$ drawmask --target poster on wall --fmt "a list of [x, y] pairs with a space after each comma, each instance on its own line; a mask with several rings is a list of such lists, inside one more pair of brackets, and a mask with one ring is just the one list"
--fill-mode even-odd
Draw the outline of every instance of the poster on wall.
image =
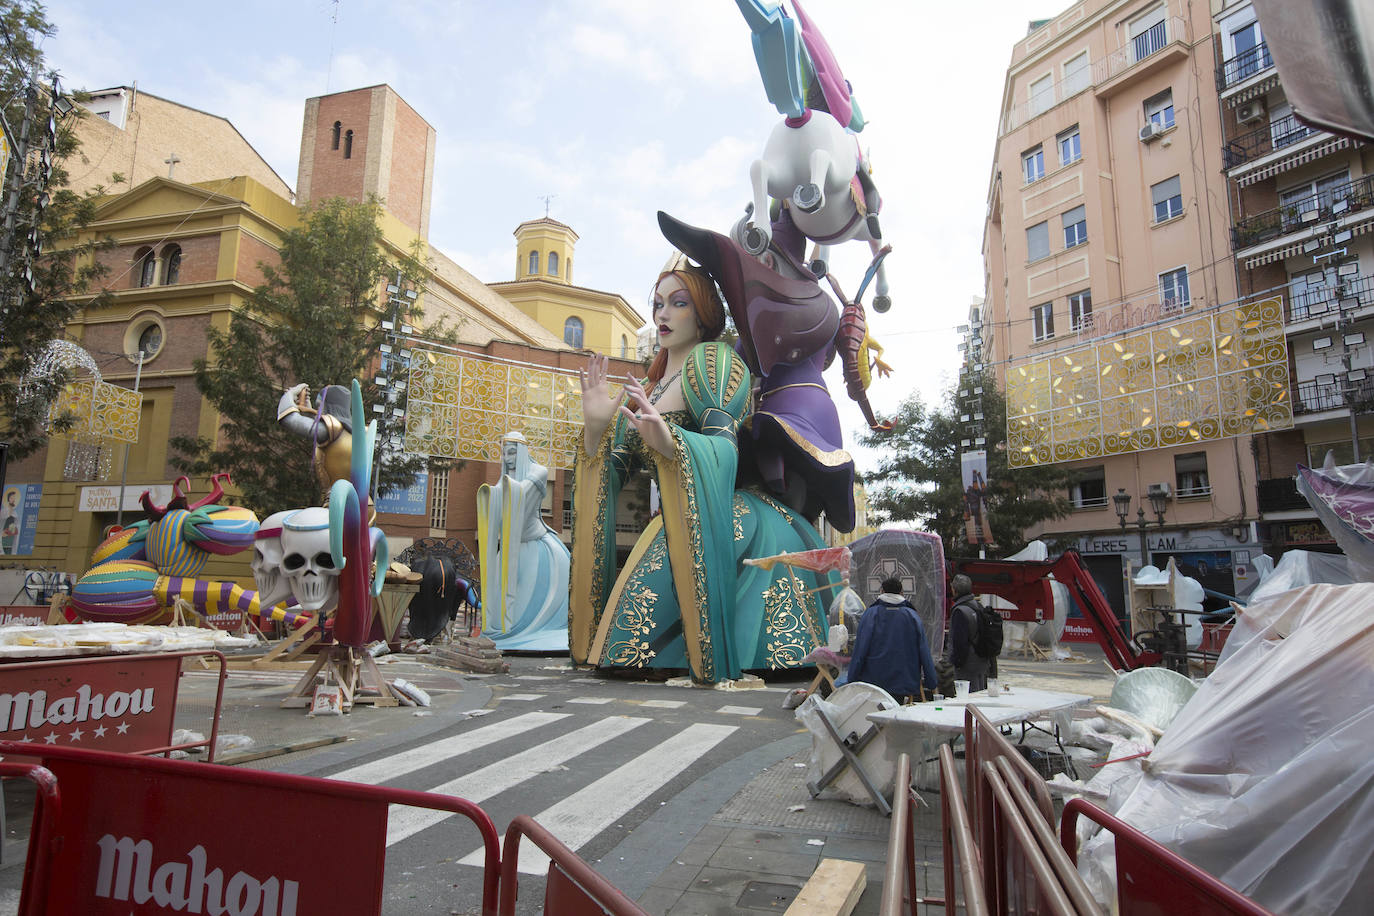
[[403, 490], [386, 491], [376, 499], [376, 512], [387, 513], [422, 516], [428, 513], [427, 498], [429, 476], [427, 471], [421, 471], [416, 476], [409, 487]]
[[0, 555], [29, 555], [33, 553], [42, 489], [42, 484], [19, 484], [6, 486], [0, 498]]
[[986, 450], [974, 450], [961, 453], [961, 467], [964, 498], [964, 520], [967, 543], [975, 545], [985, 545], [993, 543], [987, 517], [986, 494], [987, 457]]

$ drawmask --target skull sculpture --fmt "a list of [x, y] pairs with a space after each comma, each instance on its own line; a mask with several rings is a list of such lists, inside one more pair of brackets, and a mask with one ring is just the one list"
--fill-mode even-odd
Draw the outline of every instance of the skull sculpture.
[[320, 507], [308, 507], [288, 514], [283, 521], [281, 543], [283, 554], [282, 567], [289, 582], [291, 591], [303, 611], [325, 611], [335, 609], [339, 599], [339, 577], [341, 569], [335, 566], [330, 549], [329, 514], [327, 509]]
[[258, 590], [260, 608], [265, 610], [276, 606], [292, 596], [290, 583], [282, 571], [283, 550], [281, 538], [283, 520], [296, 510], [275, 513], [264, 520], [255, 535], [254, 553], [251, 565]]

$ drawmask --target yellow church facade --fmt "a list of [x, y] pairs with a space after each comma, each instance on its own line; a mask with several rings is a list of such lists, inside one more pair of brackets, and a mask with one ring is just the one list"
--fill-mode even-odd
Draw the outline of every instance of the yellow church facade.
[[489, 284], [502, 297], [572, 348], [593, 351], [616, 358], [635, 359], [637, 333], [648, 321], [620, 295], [573, 285], [573, 276], [576, 232], [570, 227], [549, 217], [523, 222], [516, 229], [516, 280]]

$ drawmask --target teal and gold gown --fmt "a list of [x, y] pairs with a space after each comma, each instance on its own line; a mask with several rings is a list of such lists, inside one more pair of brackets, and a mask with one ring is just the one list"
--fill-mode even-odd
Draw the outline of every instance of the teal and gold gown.
[[[667, 458], [647, 447], [621, 414], [607, 429], [594, 455], [578, 448], [570, 594], [570, 648], [573, 662], [604, 667], [688, 668], [695, 681], [709, 683], [739, 678], [744, 670], [802, 667], [802, 658], [826, 640], [824, 606], [830, 599], [838, 578], [776, 564], [771, 571], [741, 561], [826, 546], [807, 520], [766, 494], [735, 488], [737, 461], [736, 436], [750, 403], [750, 373], [738, 355], [723, 342], [699, 344], [687, 358], [680, 381], [687, 409], [664, 414], [674, 439], [674, 455]], [[615, 508], [622, 483], [639, 466], [648, 466], [658, 480], [662, 510], [640, 536], [619, 577], [615, 579]]]

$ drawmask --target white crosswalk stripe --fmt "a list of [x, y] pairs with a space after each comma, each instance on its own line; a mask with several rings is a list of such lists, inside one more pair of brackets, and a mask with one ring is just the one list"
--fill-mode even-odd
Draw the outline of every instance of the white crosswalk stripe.
[[[426, 791], [462, 797], [478, 804], [570, 759], [652, 721], [641, 717], [614, 716], [602, 719], [566, 735], [553, 739]], [[391, 846], [451, 816], [447, 813], [425, 809], [393, 807], [388, 820], [387, 845]]]
[[394, 755], [334, 774], [329, 778], [374, 785], [397, 778], [424, 768], [569, 717], [569, 714], [535, 712], [522, 715], [424, 745], [400, 755]]
[[[698, 723], [694, 724], [602, 777], [586, 787], [534, 816], [534, 820], [551, 832], [570, 848], [576, 850], [596, 836], [643, 801], [736, 730], [736, 726]], [[526, 843], [520, 848], [519, 871], [526, 874], [541, 874], [548, 870], [549, 858], [531, 844]], [[460, 864], [481, 866], [484, 860], [482, 850], [477, 850], [460, 860]]]
[[[497, 805], [492, 815], [505, 819], [511, 812], [495, 812], [509, 802], [493, 801], [502, 794], [539, 785], [546, 788], [534, 790], [559, 800], [537, 814], [522, 808], [575, 852], [625, 817], [741, 728], [737, 724], [696, 723], [672, 726], [657, 718], [606, 714], [589, 703], [580, 719], [567, 712], [529, 712], [444, 737], [333, 773], [330, 778], [370, 785], [405, 785], [406, 788], [467, 799], [485, 807], [489, 803]], [[395, 805], [388, 812], [387, 847], [392, 847], [453, 816], [447, 812]], [[521, 844], [520, 871], [526, 874], [544, 874], [549, 858], [528, 841]], [[460, 864], [482, 867], [484, 855], [480, 849], [459, 860]], [[726, 707], [715, 711], [726, 715], [756, 714], [750, 707]], [[523, 738], [524, 750], [508, 751], [505, 742]], [[632, 744], [650, 748], [628, 760]], [[599, 748], [610, 745], [627, 751], [609, 754]], [[587, 780], [568, 782], [570, 775], [585, 772]], [[434, 783], [458, 772], [464, 774], [435, 785]], [[588, 771], [585, 760], [600, 761]], [[662, 708], [672, 702], [644, 703]], [[533, 746], [528, 743], [553, 735]]]

